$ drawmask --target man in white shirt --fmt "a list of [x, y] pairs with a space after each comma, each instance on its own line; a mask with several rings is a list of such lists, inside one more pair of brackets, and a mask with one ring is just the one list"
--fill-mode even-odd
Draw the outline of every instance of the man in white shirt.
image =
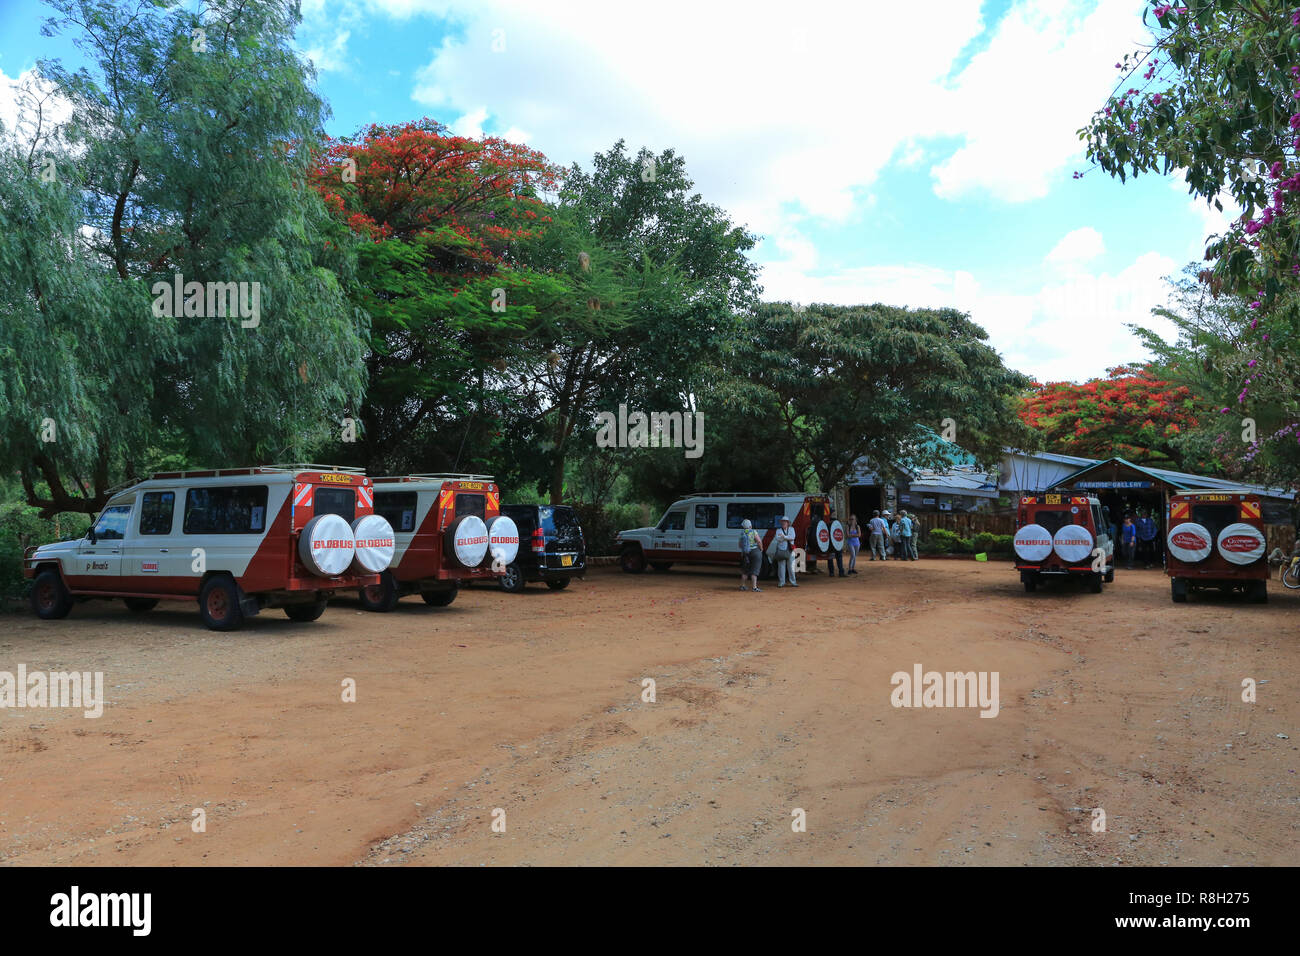
[[886, 560], [886, 550], [885, 539], [888, 532], [888, 527], [879, 510], [875, 510], [872, 517], [868, 523], [869, 533], [869, 544], [872, 562], [876, 560], [878, 553], [881, 561]]

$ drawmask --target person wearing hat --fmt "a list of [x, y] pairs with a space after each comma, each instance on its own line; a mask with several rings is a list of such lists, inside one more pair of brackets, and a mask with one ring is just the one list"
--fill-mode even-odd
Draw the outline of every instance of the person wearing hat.
[[886, 521], [882, 519], [880, 510], [874, 510], [872, 518], [868, 521], [869, 539], [869, 546], [871, 554], [871, 560], [875, 562], [878, 553], [881, 561], [886, 560], [886, 553], [885, 540], [888, 533], [888, 529]]
[[751, 590], [747, 585], [749, 579], [752, 578], [753, 584], [752, 590], [756, 592], [761, 590], [758, 585], [758, 577], [761, 571], [763, 552], [760, 535], [752, 528], [752, 523], [748, 518], [741, 522], [741, 532], [739, 540], [739, 545], [741, 557], [741, 591]]
[[772, 546], [773, 552], [772, 556], [776, 569], [776, 574], [779, 588], [784, 587], [788, 575], [790, 587], [798, 587], [795, 577], [795, 570], [792, 555], [795, 545], [795, 533], [788, 516], [783, 515], [779, 520], [780, 524], [776, 530]]

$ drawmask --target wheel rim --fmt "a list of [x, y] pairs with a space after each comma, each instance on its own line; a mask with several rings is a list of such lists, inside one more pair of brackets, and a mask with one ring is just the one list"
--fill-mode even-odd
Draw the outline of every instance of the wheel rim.
[[52, 609], [56, 603], [54, 586], [48, 582], [41, 585], [37, 590], [37, 601], [40, 608], [47, 611]]
[[504, 585], [508, 588], [512, 588], [517, 587], [519, 575], [519, 569], [510, 565], [506, 570], [502, 578]]
[[224, 618], [228, 610], [228, 603], [224, 591], [218, 588], [215, 588], [209, 592], [206, 604], [209, 615], [215, 619], [219, 619]]
[[383, 597], [383, 589], [381, 585], [370, 585], [363, 588], [363, 593], [368, 602], [374, 603], [378, 603], [382, 601]]

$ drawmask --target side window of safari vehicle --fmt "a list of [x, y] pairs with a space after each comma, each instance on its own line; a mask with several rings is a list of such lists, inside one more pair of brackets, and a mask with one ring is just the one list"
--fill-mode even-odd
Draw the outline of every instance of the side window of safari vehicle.
[[262, 533], [265, 529], [265, 516], [268, 491], [267, 486], [249, 486], [191, 488], [187, 492], [185, 506], [183, 529], [185, 534], [239, 534]]
[[144, 492], [142, 499], [140, 522], [140, 535], [166, 535], [171, 534], [175, 501], [175, 493], [171, 491]]

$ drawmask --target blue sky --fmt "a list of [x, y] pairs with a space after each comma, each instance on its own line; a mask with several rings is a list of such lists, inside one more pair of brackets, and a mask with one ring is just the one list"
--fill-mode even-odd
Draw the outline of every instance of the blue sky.
[[[787, 2], [615, 4], [593, 0], [305, 0], [299, 47], [318, 69], [318, 88], [334, 112], [327, 131], [343, 136], [370, 122], [392, 123], [429, 115], [464, 133], [506, 135], [540, 149], [557, 163], [585, 162], [617, 140], [683, 153], [701, 192], [763, 237], [757, 251], [767, 298], [807, 303], [880, 301], [913, 306], [953, 305], [970, 311], [1009, 364], [1044, 381], [1085, 378], [1144, 355], [1124, 323], [1145, 321], [1165, 296], [1162, 278], [1202, 255], [1205, 237], [1227, 221], [1190, 198], [1176, 176], [1121, 184], [1098, 173], [1072, 179], [1085, 166], [1076, 133], [1118, 78], [1114, 63], [1144, 38], [1140, 4], [1129, 0], [934, 0], [923, 5], [868, 2], [791, 7]], [[39, 36], [46, 8], [36, 0], [0, 0], [0, 83], [22, 76], [40, 56], [78, 62], [68, 39]]]

